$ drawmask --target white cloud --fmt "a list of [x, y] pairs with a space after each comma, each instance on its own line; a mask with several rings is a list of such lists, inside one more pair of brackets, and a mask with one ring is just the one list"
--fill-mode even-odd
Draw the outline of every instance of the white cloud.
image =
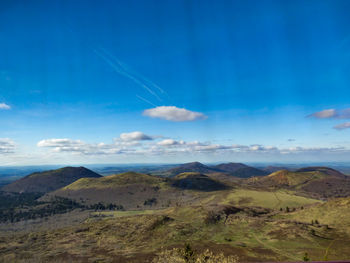
[[119, 138], [115, 139], [113, 143], [87, 143], [83, 141], [79, 140], [75, 140], [67, 138], [60, 138], [48, 139], [42, 140], [37, 143], [37, 146], [43, 148], [50, 148], [54, 152], [58, 153], [67, 152], [78, 154], [87, 155], [109, 155], [127, 153], [135, 152], [138, 147], [143, 145], [138, 141], [153, 140], [153, 137], [148, 136], [141, 132], [133, 132], [131, 133], [122, 133]]
[[[132, 156], [183, 156], [187, 154], [191, 156], [198, 154], [217, 154], [221, 153], [228, 157], [231, 154], [240, 154], [257, 156], [280, 155], [296, 155], [309, 154], [314, 155], [323, 154], [350, 153], [350, 149], [343, 147], [302, 147], [298, 146], [287, 148], [280, 148], [276, 146], [267, 146], [259, 144], [247, 145], [242, 145], [236, 144], [232, 145], [216, 144], [210, 142], [190, 141], [176, 140], [169, 138], [161, 140], [162, 136], [146, 136], [153, 139], [146, 139], [141, 132], [131, 134], [127, 132], [128, 136], [122, 135], [111, 143], [87, 143], [80, 140], [66, 139], [48, 139], [38, 142], [37, 146], [51, 149], [51, 153], [67, 153], [76, 154], [84, 156], [106, 156], [119, 155], [127, 157]], [[0, 152], [8, 152], [13, 151], [14, 144], [7, 139], [0, 144]]]
[[157, 143], [158, 145], [165, 146], [171, 146], [184, 144], [184, 141], [178, 141], [171, 139], [165, 139]]
[[178, 122], [191, 121], [199, 120], [208, 118], [207, 117], [207, 116], [202, 113], [190, 111], [184, 108], [180, 108], [173, 106], [161, 106], [154, 108], [145, 110], [143, 113], [144, 116], [146, 116], [154, 118], [158, 118], [170, 121]]
[[308, 117], [312, 117], [320, 119], [330, 119], [328, 118], [337, 119], [350, 119], [350, 108], [346, 108], [348, 109], [339, 110], [333, 109], [329, 109], [314, 113], [308, 116]]
[[48, 139], [39, 141], [37, 144], [38, 147], [62, 147], [71, 146], [69, 147], [82, 145], [84, 144], [82, 141], [78, 140], [73, 140], [65, 138], [66, 139]]
[[10, 110], [11, 108], [12, 107], [7, 104], [5, 103], [0, 103], [0, 110]]
[[68, 152], [85, 153], [89, 150], [92, 152], [96, 152], [91, 150], [93, 149], [87, 144], [80, 140], [75, 140], [64, 138], [62, 139], [47, 139], [39, 141], [37, 144], [38, 147], [43, 147], [52, 148], [54, 152]]
[[333, 118], [337, 116], [337, 111], [334, 109], [325, 109], [327, 110], [323, 110], [319, 112], [314, 113], [308, 116], [311, 117], [322, 119], [329, 118]]
[[347, 123], [344, 123], [337, 125], [333, 127], [334, 129], [341, 130], [350, 128], [350, 122], [345, 122]]
[[264, 146], [259, 144], [255, 144], [255, 145], [248, 146], [250, 147], [245, 149], [249, 149], [250, 151], [257, 152], [257, 151], [262, 152], [267, 152], [278, 151], [278, 148], [274, 146]]
[[141, 132], [137, 131], [128, 133], [123, 133], [120, 135], [120, 139], [124, 141], [139, 141], [146, 140], [150, 140], [154, 139], [152, 137], [145, 134]]
[[14, 153], [15, 147], [16, 147], [14, 142], [10, 139], [6, 138], [0, 138], [0, 154], [5, 154]]

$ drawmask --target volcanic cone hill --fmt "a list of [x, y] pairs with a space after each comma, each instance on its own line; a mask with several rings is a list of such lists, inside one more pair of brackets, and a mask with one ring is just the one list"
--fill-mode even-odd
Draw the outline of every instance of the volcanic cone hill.
[[14, 182], [10, 184], [3, 187], [2, 191], [10, 192], [23, 193], [28, 193], [32, 192], [43, 193], [54, 191], [70, 184], [81, 178], [98, 178], [102, 176], [86, 168], [82, 167], [64, 167], [64, 168], [42, 172], [33, 173]]

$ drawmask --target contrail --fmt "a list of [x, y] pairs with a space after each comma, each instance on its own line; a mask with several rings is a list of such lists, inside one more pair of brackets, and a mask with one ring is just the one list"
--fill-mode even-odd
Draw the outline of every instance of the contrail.
[[155, 107], [159, 107], [146, 99], [136, 94], [136, 97], [149, 104]]
[[137, 84], [146, 90], [151, 94], [156, 97], [159, 101], [162, 101], [160, 97], [151, 89], [150, 88], [135, 77], [133, 76], [124, 69], [117, 65], [107, 57], [97, 50], [95, 49], [92, 50], [109, 65], [118, 73], [132, 80]]
[[[127, 65], [123, 63], [106, 50], [100, 47], [99, 46], [99, 50], [98, 50], [89, 44], [87, 44], [87, 47], [93, 50], [95, 54], [101, 58], [118, 73], [128, 78], [146, 90], [160, 101], [162, 101], [162, 100], [155, 91], [152, 90], [148, 85], [152, 86], [157, 89], [162, 93], [167, 95], [170, 98], [168, 94], [156, 84], [137, 74], [136, 73], [132, 74], [130, 68], [129, 71]], [[76, 34], [70, 25], [67, 22], [66, 27], [66, 28], [70, 33], [75, 34]], [[115, 64], [110, 58], [115, 59], [115, 61], [118, 65]], [[101, 53], [102, 50], [105, 54]], [[106, 55], [110, 57], [109, 59]]]
[[122, 69], [130, 74], [134, 75], [140, 79], [144, 82], [145, 82], [150, 85], [159, 90], [161, 93], [166, 94], [166, 92], [156, 84], [153, 82], [149, 80], [140, 74], [133, 71], [124, 63], [117, 58], [105, 49], [104, 48], [100, 48], [103, 52], [115, 60], [119, 65]]

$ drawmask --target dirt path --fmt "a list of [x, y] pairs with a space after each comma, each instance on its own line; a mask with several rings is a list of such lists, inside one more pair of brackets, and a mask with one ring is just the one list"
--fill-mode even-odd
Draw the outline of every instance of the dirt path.
[[332, 246], [336, 240], [333, 240], [329, 245], [326, 250], [325, 252], [324, 259], [326, 262], [328, 259], [329, 251]]
[[282, 202], [277, 195], [277, 193], [275, 192], [273, 192], [275, 197], [276, 198], [278, 202], [274, 208], [276, 208], [274, 209], [278, 208], [278, 205], [279, 207]]

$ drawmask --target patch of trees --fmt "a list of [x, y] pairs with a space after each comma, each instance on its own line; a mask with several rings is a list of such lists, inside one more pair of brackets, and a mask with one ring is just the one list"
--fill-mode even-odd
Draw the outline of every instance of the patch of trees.
[[48, 202], [44, 202], [36, 200], [43, 195], [40, 193], [12, 193], [0, 192], [0, 223], [8, 222], [12, 223], [32, 219], [44, 218], [58, 214], [63, 214], [78, 209], [89, 209], [97, 211], [98, 210], [122, 210], [124, 209], [122, 205], [97, 203], [98, 204], [85, 205], [68, 198], [58, 197], [56, 196]]
[[157, 203], [157, 199], [155, 198], [150, 198], [144, 201], [144, 203], [145, 207], [146, 205], [151, 206], [152, 206], [152, 205]]
[[96, 211], [99, 210], [124, 210], [124, 207], [121, 205], [111, 204], [113, 203], [108, 204], [104, 204], [100, 202], [99, 203], [88, 206], [85, 206], [85, 208], [91, 209]]
[[0, 211], [5, 209], [10, 209], [19, 207], [23, 208], [24, 207], [36, 205], [39, 203], [37, 200], [39, 198], [44, 194], [40, 193], [14, 193], [0, 192]]
[[73, 210], [77, 208], [83, 208], [83, 206], [73, 200], [65, 198], [60, 197], [56, 197], [50, 201], [52, 202], [47, 203], [41, 202], [35, 200], [29, 204], [26, 202], [17, 204], [17, 207], [13, 206], [6, 209], [0, 209], [0, 222], [12, 222], [10, 223], [17, 222], [23, 220], [42, 218], [50, 216], [57, 214], [62, 214]]

